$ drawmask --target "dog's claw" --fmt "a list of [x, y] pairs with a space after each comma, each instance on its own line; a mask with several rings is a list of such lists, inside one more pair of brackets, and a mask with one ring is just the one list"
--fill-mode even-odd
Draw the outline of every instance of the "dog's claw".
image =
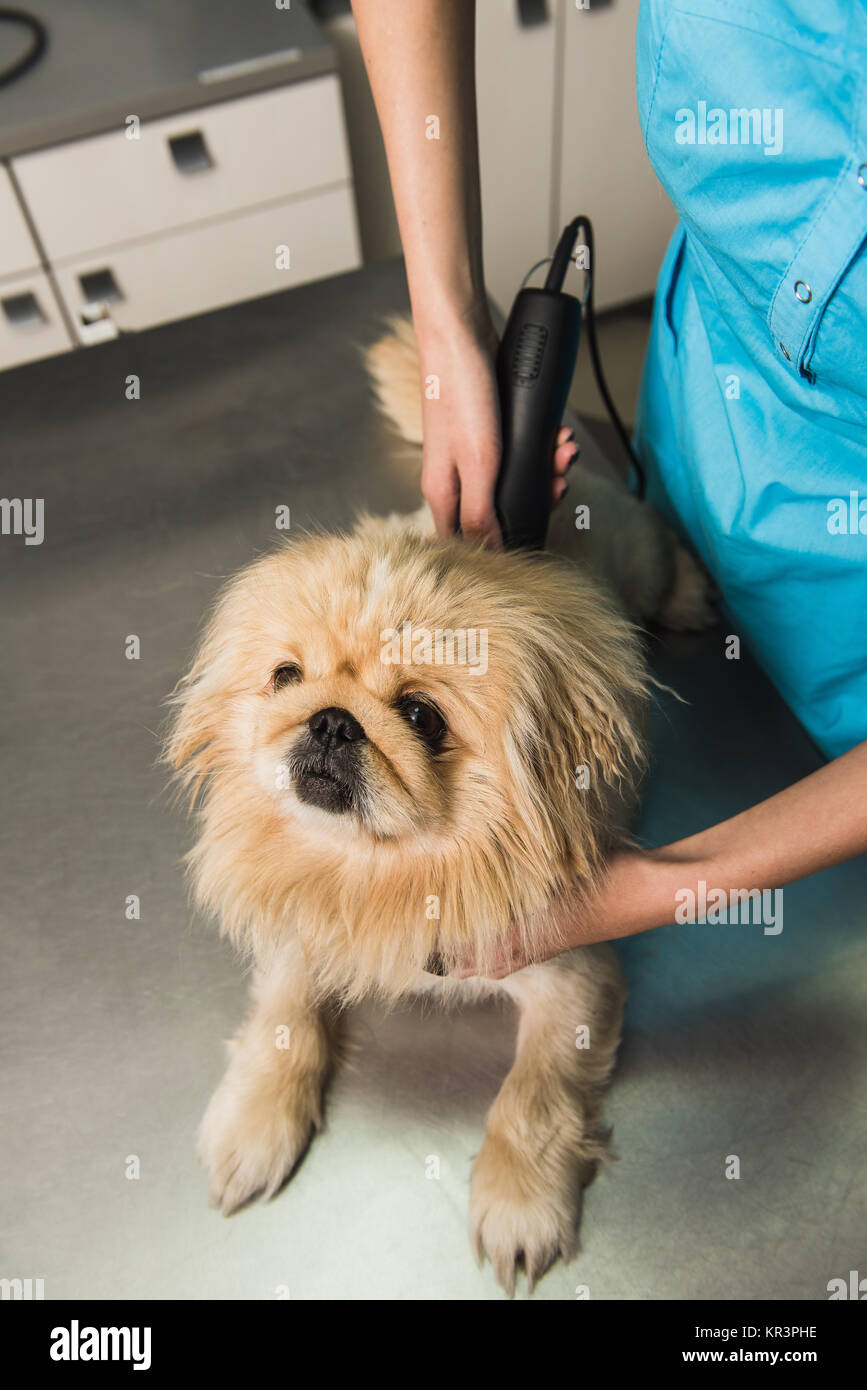
[[580, 1202], [577, 1191], [577, 1176], [574, 1170], [551, 1170], [547, 1181], [541, 1184], [539, 1166], [508, 1144], [489, 1135], [474, 1165], [471, 1194], [471, 1242], [478, 1259], [479, 1252], [490, 1260], [495, 1276], [510, 1299], [515, 1295], [518, 1268], [523, 1265], [530, 1294], [559, 1255], [568, 1260], [574, 1251], [575, 1229]]
[[516, 1261], [506, 1255], [502, 1255], [495, 1258], [493, 1262], [494, 1272], [498, 1282], [503, 1288], [509, 1299], [514, 1299], [516, 1280]]

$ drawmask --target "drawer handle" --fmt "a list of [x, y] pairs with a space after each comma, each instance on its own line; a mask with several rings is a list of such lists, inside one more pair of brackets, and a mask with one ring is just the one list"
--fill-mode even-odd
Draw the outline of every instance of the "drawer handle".
[[123, 300], [124, 296], [113, 272], [107, 267], [79, 275], [79, 284], [86, 303], [78, 309], [78, 330], [81, 341], [86, 345], [97, 344], [117, 337], [119, 331], [109, 307], [111, 302]]
[[90, 301], [78, 310], [78, 331], [82, 344], [92, 345], [111, 340], [119, 336], [119, 329], [106, 302]]
[[535, 27], [548, 22], [549, 18], [546, 0], [517, 0], [517, 9], [519, 25], [523, 28]]
[[30, 291], [3, 298], [0, 302], [5, 317], [11, 326], [18, 329], [31, 329], [46, 322], [46, 317], [35, 294]]
[[83, 297], [89, 303], [104, 303], [123, 299], [123, 294], [113, 273], [110, 269], [104, 268], [99, 270], [82, 274], [78, 277]]
[[169, 149], [176, 168], [181, 174], [188, 175], [204, 171], [213, 167], [214, 163], [203, 135], [199, 130], [172, 137], [168, 140]]

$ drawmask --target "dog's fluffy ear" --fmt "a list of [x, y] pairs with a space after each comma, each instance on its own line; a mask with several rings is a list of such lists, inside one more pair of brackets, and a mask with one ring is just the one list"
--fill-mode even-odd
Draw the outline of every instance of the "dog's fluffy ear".
[[211, 643], [206, 633], [194, 664], [169, 698], [169, 703], [173, 708], [169, 730], [164, 746], [163, 759], [174, 771], [177, 787], [194, 801], [206, 777], [215, 769], [217, 761], [217, 739], [220, 715], [225, 705], [225, 693], [219, 688], [210, 654]]
[[511, 759], [513, 780], [520, 789], [518, 812], [524, 816], [528, 834], [557, 858], [571, 860], [571, 873], [593, 875], [608, 847], [604, 841], [612, 824], [611, 805], [630, 800], [644, 769], [646, 754], [644, 732], [649, 686], [636, 629], [618, 614], [605, 595], [594, 588], [581, 594], [578, 577], [557, 575], [553, 585], [570, 584], [573, 595], [551, 589], [549, 611], [560, 615], [557, 623], [540, 621], [528, 664], [523, 717], [517, 718], [510, 732], [514, 754]]
[[242, 610], [246, 604], [249, 577], [255, 566], [239, 574], [222, 593], [201, 639], [191, 668], [179, 682], [168, 701], [172, 711], [162, 759], [173, 769], [178, 787], [194, 801], [204, 781], [218, 766], [229, 703], [240, 691], [238, 683], [244, 669], [239, 657]]
[[174, 770], [178, 786], [194, 800], [203, 781], [214, 768], [216, 761], [215, 741], [220, 710], [223, 704], [223, 697], [209, 677], [204, 643], [202, 652], [189, 672], [177, 686], [168, 703], [175, 707], [162, 759]]

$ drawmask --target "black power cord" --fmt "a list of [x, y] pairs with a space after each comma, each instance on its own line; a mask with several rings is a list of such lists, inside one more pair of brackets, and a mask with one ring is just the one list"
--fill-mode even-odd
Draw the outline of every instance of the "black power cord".
[[24, 11], [12, 8], [0, 7], [0, 22], [14, 23], [27, 29], [30, 34], [30, 44], [23, 54], [8, 67], [0, 72], [0, 87], [11, 84], [32, 68], [41, 60], [48, 43], [48, 33], [46, 27], [40, 19]]
[[598, 344], [594, 296], [595, 253], [592, 223], [587, 216], [578, 216], [570, 224], [555, 252], [546, 282], [546, 288], [560, 287], [569, 261], [573, 253], [578, 233], [582, 232], [589, 256], [588, 286], [583, 303], [591, 360], [598, 390], [627, 455], [635, 476], [635, 495], [643, 501], [646, 491], [646, 476], [644, 468], [634, 451], [627, 431], [614, 404], [604, 376]]

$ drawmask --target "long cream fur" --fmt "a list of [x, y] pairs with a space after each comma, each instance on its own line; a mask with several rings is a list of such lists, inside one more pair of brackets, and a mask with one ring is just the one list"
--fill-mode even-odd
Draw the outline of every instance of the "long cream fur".
[[[420, 990], [451, 1003], [492, 991], [511, 995], [521, 1008], [515, 1063], [489, 1116], [487, 1138], [474, 1168], [471, 1202], [471, 1236], [510, 1293], [522, 1262], [532, 1283], [557, 1256], [573, 1250], [580, 1191], [605, 1149], [598, 1106], [619, 1039], [624, 992], [616, 957], [609, 948], [593, 947], [523, 970], [503, 981], [441, 979], [423, 972], [433, 952], [452, 965], [471, 951], [484, 965], [517, 923], [532, 954], [549, 906], [595, 881], [611, 848], [624, 840], [646, 754], [644, 734], [649, 683], [638, 636], [612, 594], [586, 573], [552, 557], [504, 554], [437, 539], [419, 519], [362, 519], [354, 533], [295, 539], [240, 573], [221, 594], [189, 673], [177, 688], [167, 758], [198, 807], [199, 837], [189, 859], [196, 897], [254, 964], [251, 1014], [232, 1046], [229, 1068], [204, 1117], [199, 1144], [215, 1203], [227, 1212], [282, 1185], [320, 1121], [322, 1089], [334, 1057], [334, 1017], [348, 1003], [372, 992], [389, 1001]], [[286, 754], [317, 710], [345, 707], [363, 727], [364, 809], [339, 816], [301, 804], [282, 774]], [[409, 330], [399, 324], [368, 361], [384, 408], [409, 440], [420, 441], [417, 366]], [[475, 630], [487, 633], [488, 669], [473, 672], [467, 665], [383, 662], [383, 634], [409, 623], [413, 630]], [[434, 755], [400, 715], [397, 701], [407, 690], [432, 697], [446, 718], [448, 736]], [[275, 693], [271, 673], [287, 660], [298, 664], [304, 679]], [[578, 1025], [589, 1027], [590, 1048], [575, 1048]]]

